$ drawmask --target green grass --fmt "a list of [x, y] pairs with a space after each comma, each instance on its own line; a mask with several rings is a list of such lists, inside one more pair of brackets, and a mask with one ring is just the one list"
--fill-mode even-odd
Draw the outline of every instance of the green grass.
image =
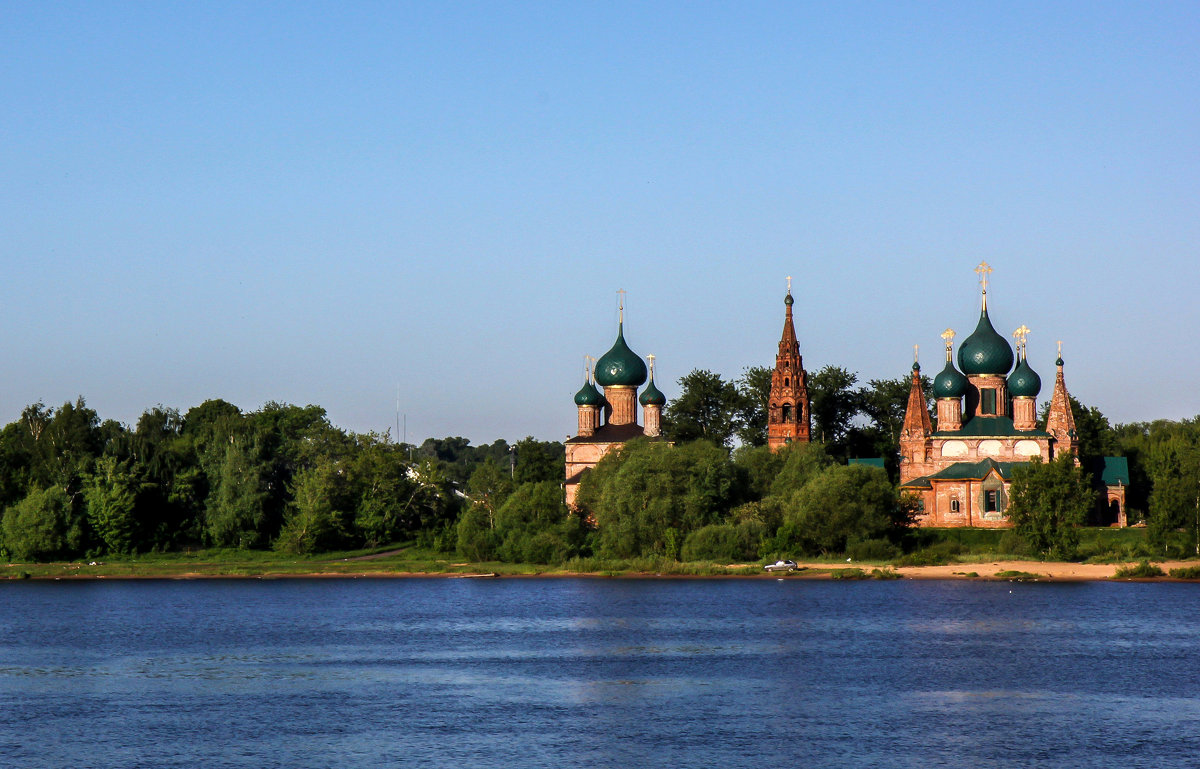
[[1136, 565], [1125, 566], [1117, 568], [1114, 574], [1114, 579], [1135, 579], [1154, 578], [1166, 576], [1162, 568], [1154, 564], [1151, 564], [1148, 560], [1144, 560]]
[[1034, 573], [1016, 570], [1004, 570], [996, 573], [996, 578], [1005, 579], [1012, 581], [1035, 581], [1041, 579], [1042, 575]]
[[1188, 580], [1200, 580], [1200, 566], [1190, 566], [1173, 569], [1169, 572], [1169, 576], [1175, 579]]

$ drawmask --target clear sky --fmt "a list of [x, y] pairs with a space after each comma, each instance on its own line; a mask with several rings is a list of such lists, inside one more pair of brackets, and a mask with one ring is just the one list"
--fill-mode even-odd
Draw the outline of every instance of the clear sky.
[[217, 396], [250, 411], [271, 400], [325, 406], [333, 423], [358, 432], [394, 427], [398, 391], [410, 441], [443, 436], [562, 439], [574, 430], [584, 354], [601, 355], [615, 338], [617, 289], [627, 289], [626, 337], [636, 353], [657, 355], [660, 389], [673, 398], [679, 377], [696, 367], [734, 378], [750, 365], [772, 365], [782, 323], [785, 276], [793, 275], [797, 329], [807, 370], [839, 364], [867, 379], [905, 376], [918, 343], [927, 374], [941, 369], [940, 332], [952, 325], [964, 338], [978, 319], [977, 263], [993, 265], [988, 307], [1000, 333], [1029, 325], [1029, 356], [1049, 398], [1056, 340], [1063, 340], [1069, 390], [1119, 423], [1200, 414], [1200, 266], [1200, 4], [1147, 2], [739, 2], [3, 3], [0, 25], [0, 423], [39, 399], [52, 406], [82, 394], [101, 416], [130, 423], [155, 403], [185, 409]]

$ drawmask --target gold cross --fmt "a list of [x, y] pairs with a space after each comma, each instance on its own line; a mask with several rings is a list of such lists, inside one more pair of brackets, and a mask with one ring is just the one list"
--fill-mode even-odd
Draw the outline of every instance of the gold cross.
[[945, 349], [947, 362], [951, 361], [953, 345], [952, 344], [953, 340], [956, 335], [952, 328], [947, 328], [940, 336], [945, 342]]
[[592, 377], [592, 365], [597, 359], [589, 355], [584, 355], [585, 363], [585, 367], [587, 374], [587, 381], [590, 382]]
[[1062, 352], [1062, 344], [1063, 344], [1061, 340], [1060, 339], [1057, 343], [1058, 353], [1058, 357], [1061, 358]]
[[647, 358], [649, 361], [650, 367], [649, 365], [650, 371], [650, 378], [653, 379], [654, 369], [654, 361], [656, 356], [653, 354], [648, 354]]
[[994, 271], [984, 260], [974, 271], [980, 275], [980, 282], [984, 293], [986, 294], [988, 282], [988, 276]]
[[1018, 342], [1018, 350], [1023, 353], [1027, 342], [1027, 337], [1031, 330], [1025, 325], [1023, 324], [1013, 332], [1013, 336]]
[[623, 289], [619, 289], [617, 293], [619, 297], [619, 323], [623, 323], [624, 296], [627, 292]]
[[792, 276], [788, 275], [790, 276], [787, 276], [787, 292], [790, 296], [791, 293], [792, 285]]
[[919, 345], [914, 345], [914, 363], [919, 363]]

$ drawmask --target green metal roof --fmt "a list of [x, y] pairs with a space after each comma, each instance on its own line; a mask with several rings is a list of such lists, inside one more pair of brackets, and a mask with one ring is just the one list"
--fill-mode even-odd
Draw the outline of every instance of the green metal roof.
[[1102, 457], [1098, 462], [1101, 466], [1097, 475], [1101, 482], [1106, 486], [1129, 485], [1130, 481], [1128, 462], [1126, 457]]
[[961, 430], [955, 431], [938, 430], [931, 434], [935, 437], [1018, 437], [1025, 438], [1050, 437], [1049, 433], [1040, 430], [1020, 431], [1015, 429], [1012, 419], [1008, 417], [992, 416], [977, 416], [964, 423]]
[[961, 462], [955, 463], [935, 473], [917, 478], [900, 485], [904, 488], [930, 488], [933, 480], [982, 480], [995, 471], [1005, 480], [1009, 480], [1012, 467], [1019, 463], [1009, 462], [999, 462], [990, 458], [986, 458], [977, 462]]

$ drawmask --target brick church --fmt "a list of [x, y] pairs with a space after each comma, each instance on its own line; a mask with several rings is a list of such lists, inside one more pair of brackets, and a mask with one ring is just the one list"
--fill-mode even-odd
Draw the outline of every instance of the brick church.
[[[1023, 325], [1014, 332], [1015, 350], [994, 328], [988, 311], [987, 288], [991, 268], [984, 262], [977, 269], [981, 285], [981, 313], [975, 330], [958, 346], [958, 369], [954, 364], [952, 328], [941, 334], [945, 344], [945, 365], [931, 383], [938, 419], [934, 430], [922, 385], [919, 362], [913, 363], [911, 388], [900, 440], [900, 488], [919, 497], [918, 525], [926, 526], [1006, 527], [1011, 468], [1039, 456], [1046, 463], [1063, 454], [1078, 455], [1078, 438], [1065, 381], [1060, 342], [1053, 390], [1046, 425], [1038, 425], [1036, 400], [1042, 386], [1026, 355], [1026, 338], [1030, 330]], [[1124, 492], [1120, 490], [1119, 523], [1124, 524]]]
[[[619, 310], [617, 337], [611, 348], [586, 370], [584, 384], [574, 398], [578, 413], [578, 434], [565, 442], [565, 462], [566, 466], [565, 499], [568, 506], [573, 506], [583, 473], [594, 466], [610, 451], [637, 437], [661, 438], [661, 413], [667, 399], [654, 383], [654, 355], [647, 356], [650, 367], [630, 348], [624, 338], [622, 301]], [[637, 406], [642, 405], [644, 427], [637, 422]], [[637, 390], [648, 381], [648, 385], [639, 397]]]

